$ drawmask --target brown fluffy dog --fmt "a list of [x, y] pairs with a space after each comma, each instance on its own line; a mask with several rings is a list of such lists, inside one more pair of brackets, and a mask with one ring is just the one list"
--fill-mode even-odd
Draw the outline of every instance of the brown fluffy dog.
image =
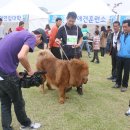
[[[47, 71], [47, 75], [46, 73], [45, 77], [47, 81], [47, 85], [51, 90], [51, 85], [53, 85], [57, 87], [59, 91], [59, 101], [60, 103], [64, 103], [65, 99], [66, 99], [65, 92], [66, 89], [72, 86], [76, 87], [82, 85], [82, 84], [86, 84], [88, 80], [88, 73], [89, 75], [88, 66], [86, 62], [76, 59], [68, 60], [70, 61], [64, 60], [60, 60], [55, 57], [49, 50], [45, 49], [45, 50], [39, 52], [37, 60], [37, 64], [36, 65], [38, 70], [45, 70]], [[44, 84], [42, 87], [44, 91]]]

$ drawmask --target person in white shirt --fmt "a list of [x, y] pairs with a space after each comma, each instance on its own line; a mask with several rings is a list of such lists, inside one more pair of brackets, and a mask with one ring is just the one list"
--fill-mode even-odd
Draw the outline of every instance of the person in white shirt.
[[3, 36], [5, 35], [4, 32], [4, 25], [2, 24], [3, 22], [2, 18], [0, 18], [0, 40], [5, 37]]

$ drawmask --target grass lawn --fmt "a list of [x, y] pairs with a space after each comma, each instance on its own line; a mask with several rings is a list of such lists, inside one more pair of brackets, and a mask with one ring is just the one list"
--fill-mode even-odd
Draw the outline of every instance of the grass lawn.
[[[28, 115], [32, 120], [33, 121], [40, 122], [43, 127], [39, 130], [130, 130], [130, 117], [128, 117], [124, 116], [124, 112], [127, 110], [128, 106], [128, 102], [130, 98], [130, 87], [127, 92], [123, 93], [120, 92], [119, 89], [115, 89], [111, 88], [114, 84], [112, 82], [107, 80], [106, 78], [110, 76], [111, 68], [111, 62], [110, 58], [107, 54], [104, 58], [100, 58], [100, 64], [90, 63], [88, 57], [86, 57], [86, 52], [83, 52], [83, 60], [85, 60], [89, 65], [90, 74], [88, 83], [84, 86], [84, 96], [79, 96], [76, 92], [74, 87], [70, 93], [69, 91], [68, 96], [71, 98], [66, 101], [64, 105], [59, 104], [58, 101], [58, 94], [57, 90], [53, 91], [49, 91], [46, 87], [46, 93], [44, 94], [41, 93], [38, 88], [23, 89], [23, 96], [26, 102], [26, 110]], [[17, 120], [16, 119], [13, 109], [12, 108], [13, 121], [13, 125], [15, 130], [19, 130], [19, 126], [20, 126]], [[29, 57], [32, 66], [35, 68], [35, 61], [38, 51], [36, 50], [35, 54], [30, 54]], [[20, 65], [19, 67], [19, 71], [23, 70], [23, 69]], [[1, 126], [0, 125], [0, 130], [2, 130]]]

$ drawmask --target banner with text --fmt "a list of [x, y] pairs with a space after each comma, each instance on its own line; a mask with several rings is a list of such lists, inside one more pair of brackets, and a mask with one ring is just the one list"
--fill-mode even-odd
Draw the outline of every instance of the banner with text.
[[2, 16], [1, 14], [0, 18], [2, 18], [3, 22], [19, 22], [20, 21], [29, 22], [29, 15], [14, 15], [10, 16], [9, 14], [9, 16], [5, 15]]
[[[77, 18], [77, 22], [76, 20], [77, 24], [86, 24], [84, 23], [89, 24], [107, 24], [110, 20], [110, 16], [78, 16]], [[63, 23], [67, 22], [66, 21], [66, 16], [64, 15], [50, 15], [49, 18], [49, 23], [55, 23], [55, 19], [58, 17], [62, 18]]]

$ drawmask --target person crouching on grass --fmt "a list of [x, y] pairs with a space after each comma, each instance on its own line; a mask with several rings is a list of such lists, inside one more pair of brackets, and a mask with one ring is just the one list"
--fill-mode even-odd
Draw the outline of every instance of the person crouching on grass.
[[93, 60], [90, 62], [94, 62], [96, 58], [96, 61], [97, 59], [96, 63], [99, 63], [98, 51], [100, 50], [100, 40], [99, 31], [95, 31], [95, 35], [93, 39], [93, 47], [94, 53]]

